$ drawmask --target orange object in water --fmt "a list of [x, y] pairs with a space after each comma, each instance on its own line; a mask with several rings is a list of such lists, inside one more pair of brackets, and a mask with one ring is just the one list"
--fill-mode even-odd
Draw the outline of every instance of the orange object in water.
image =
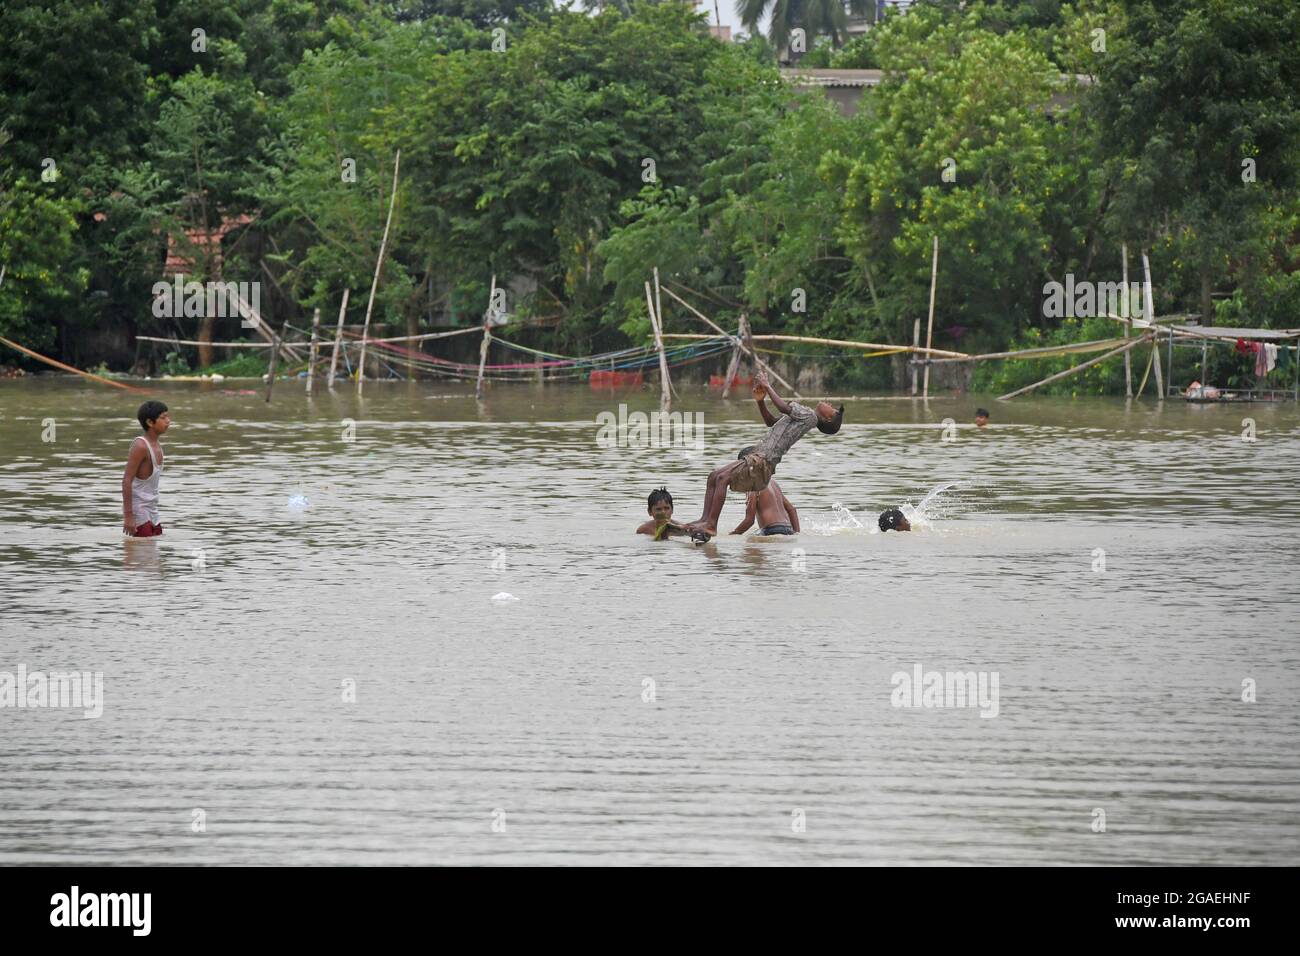
[[642, 371], [629, 372], [613, 370], [593, 370], [590, 375], [590, 388], [597, 389], [638, 388], [643, 385], [644, 377]]
[[[753, 380], [752, 377], [742, 378], [738, 374], [733, 377], [731, 386], [732, 390], [751, 385]], [[709, 384], [709, 388], [715, 390], [720, 390], [724, 387], [725, 376], [721, 375], [710, 375]]]

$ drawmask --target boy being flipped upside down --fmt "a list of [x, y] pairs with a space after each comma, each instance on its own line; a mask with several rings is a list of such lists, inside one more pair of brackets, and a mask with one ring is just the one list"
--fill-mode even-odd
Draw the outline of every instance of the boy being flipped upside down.
[[[814, 426], [824, 434], [835, 434], [840, 430], [844, 409], [843, 404], [837, 409], [824, 401], [811, 408], [794, 401], [787, 402], [776, 393], [769, 383], [765, 372], [756, 374], [753, 394], [769, 432], [753, 449], [739, 459], [715, 469], [708, 477], [703, 513], [699, 520], [685, 526], [693, 538], [706, 538], [717, 535], [717, 525], [728, 489], [739, 493], [760, 492], [768, 486], [776, 467], [790, 448]], [[781, 416], [775, 417], [764, 402], [769, 396]]]

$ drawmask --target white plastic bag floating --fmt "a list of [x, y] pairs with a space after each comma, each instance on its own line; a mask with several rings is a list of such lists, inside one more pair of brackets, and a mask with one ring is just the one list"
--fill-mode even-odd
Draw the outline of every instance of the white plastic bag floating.
[[492, 601], [499, 604], [504, 604], [518, 601], [519, 599], [507, 592], [502, 592], [498, 593], [491, 598]]

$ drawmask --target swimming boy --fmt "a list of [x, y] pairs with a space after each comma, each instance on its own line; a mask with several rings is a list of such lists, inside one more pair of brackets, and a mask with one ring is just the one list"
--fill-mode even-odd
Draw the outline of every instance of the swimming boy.
[[[760, 529], [759, 536], [792, 535], [799, 533], [800, 529], [797, 510], [784, 495], [774, 477], [762, 491], [747, 493], [744, 519], [731, 534], [743, 534], [753, 525], [757, 516]], [[753, 451], [755, 446], [748, 446], [739, 453], [738, 460], [743, 460], [745, 456]]]
[[163, 467], [163, 453], [159, 439], [170, 428], [171, 420], [166, 404], [151, 399], [140, 406], [137, 417], [145, 433], [132, 441], [122, 483], [123, 510], [124, 514], [123, 529], [125, 534], [135, 537], [149, 537], [163, 534], [158, 506], [160, 480]]
[[[826, 402], [821, 402], [812, 408], [782, 399], [771, 387], [764, 372], [755, 376], [753, 394], [770, 432], [748, 454], [713, 471], [708, 478], [703, 513], [700, 519], [686, 526], [699, 535], [716, 535], [716, 527], [728, 489], [737, 492], [758, 492], [766, 488], [777, 465], [793, 445], [814, 426], [824, 434], [834, 434], [840, 430], [844, 409], [842, 404], [838, 410]], [[770, 397], [781, 415], [778, 419], [766, 408], [765, 399]]]
[[880, 532], [886, 532], [890, 530], [903, 531], [911, 531], [911, 524], [899, 508], [893, 508], [882, 512], [878, 519], [878, 524]]
[[975, 417], [975, 423], [979, 428], [983, 428], [987, 425], [989, 418], [989, 412], [983, 408], [978, 408]]
[[648, 497], [648, 512], [652, 518], [638, 527], [636, 534], [654, 535], [655, 540], [661, 540], [670, 535], [687, 533], [682, 527], [671, 521], [673, 512], [673, 499], [664, 486], [652, 491]]

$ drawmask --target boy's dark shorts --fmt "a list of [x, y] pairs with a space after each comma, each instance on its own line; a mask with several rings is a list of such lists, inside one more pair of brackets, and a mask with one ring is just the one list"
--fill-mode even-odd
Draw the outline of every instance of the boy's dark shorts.
[[155, 524], [147, 521], [137, 526], [132, 536], [135, 537], [145, 537], [158, 536], [162, 535], [163, 531], [161, 524]]
[[744, 493], [761, 491], [767, 487], [775, 469], [765, 457], [755, 453], [750, 453], [737, 462], [729, 477], [728, 487], [732, 492]]

